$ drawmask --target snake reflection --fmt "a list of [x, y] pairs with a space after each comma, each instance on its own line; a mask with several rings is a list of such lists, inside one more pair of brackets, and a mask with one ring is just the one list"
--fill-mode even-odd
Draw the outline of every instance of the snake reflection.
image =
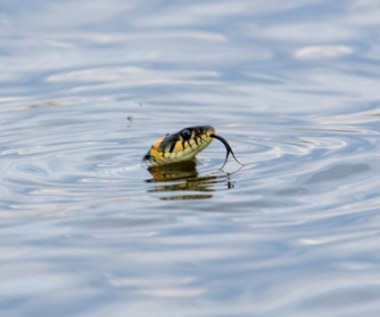
[[146, 182], [154, 184], [153, 188], [149, 189], [148, 192], [167, 193], [172, 193], [168, 196], [159, 198], [163, 200], [177, 200], [200, 199], [207, 199], [213, 197], [212, 192], [216, 191], [215, 186], [219, 184], [225, 188], [230, 189], [234, 187], [233, 183], [230, 179], [230, 175], [227, 173], [218, 172], [218, 173], [199, 176], [195, 161], [187, 161], [184, 162], [161, 166], [148, 167], [148, 170], [152, 177], [151, 179], [146, 180]]

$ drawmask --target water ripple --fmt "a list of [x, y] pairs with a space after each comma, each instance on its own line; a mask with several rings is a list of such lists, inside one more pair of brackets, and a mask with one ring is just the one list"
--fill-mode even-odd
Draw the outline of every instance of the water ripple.
[[[40, 1], [18, 5], [13, 1], [4, 2], [0, 16], [1, 31], [0, 154], [0, 258], [1, 264], [0, 313], [7, 316], [102, 316], [146, 315], [157, 317], [181, 314], [185, 316], [379, 316], [379, 259], [378, 253], [380, 219], [379, 116], [379, 86], [378, 1], [228, 1], [197, 2], [139, 1], [79, 2]], [[211, 124], [232, 146], [243, 167], [231, 160], [221, 172], [226, 148], [215, 142], [198, 155], [196, 162], [148, 170], [140, 159], [157, 137], [197, 124]]]

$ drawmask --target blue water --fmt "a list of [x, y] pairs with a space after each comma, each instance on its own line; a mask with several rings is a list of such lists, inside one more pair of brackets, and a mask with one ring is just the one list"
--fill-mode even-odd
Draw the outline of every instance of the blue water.
[[[0, 6], [0, 264], [0, 316], [95, 316], [207, 317], [296, 316], [378, 316], [380, 309], [380, 169], [379, 165], [380, 107], [380, 6], [377, 0], [347, 1], [172, 1], [34, 1], [7, 1]], [[157, 138], [185, 127], [208, 123], [229, 141], [236, 155], [245, 165], [241, 169], [232, 159], [221, 172], [226, 150], [216, 141], [198, 156], [196, 163], [182, 168], [151, 173], [141, 163], [141, 158]]]

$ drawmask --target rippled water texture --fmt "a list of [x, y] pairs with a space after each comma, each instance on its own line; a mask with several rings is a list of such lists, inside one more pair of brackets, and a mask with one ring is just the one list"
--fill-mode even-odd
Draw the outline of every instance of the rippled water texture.
[[[0, 137], [0, 316], [153, 316], [208, 316], [292, 316], [336, 317], [378, 316], [380, 311], [380, 167], [379, 163], [380, 69], [380, 5], [376, 0], [348, 1], [166, 1], [35, 1], [6, 1], [0, 11]], [[141, 158], [157, 138], [189, 126], [209, 123], [230, 143], [243, 168], [231, 159], [222, 171], [225, 149], [221, 143], [214, 142], [198, 156], [196, 162], [150, 170], [141, 164]]]

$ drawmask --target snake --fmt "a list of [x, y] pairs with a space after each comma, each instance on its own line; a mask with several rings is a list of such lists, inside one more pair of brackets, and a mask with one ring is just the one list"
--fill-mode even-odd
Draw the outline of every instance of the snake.
[[147, 153], [143, 158], [143, 162], [149, 167], [162, 166], [174, 163], [178, 163], [195, 159], [196, 155], [206, 148], [215, 139], [221, 141], [224, 145], [226, 149], [226, 155], [224, 163], [220, 169], [224, 168], [230, 154], [241, 165], [243, 165], [236, 157], [231, 147], [226, 139], [216, 134], [215, 128], [209, 125], [203, 125], [199, 126], [193, 126], [185, 128], [175, 133], [167, 134], [156, 141], [150, 148]]

